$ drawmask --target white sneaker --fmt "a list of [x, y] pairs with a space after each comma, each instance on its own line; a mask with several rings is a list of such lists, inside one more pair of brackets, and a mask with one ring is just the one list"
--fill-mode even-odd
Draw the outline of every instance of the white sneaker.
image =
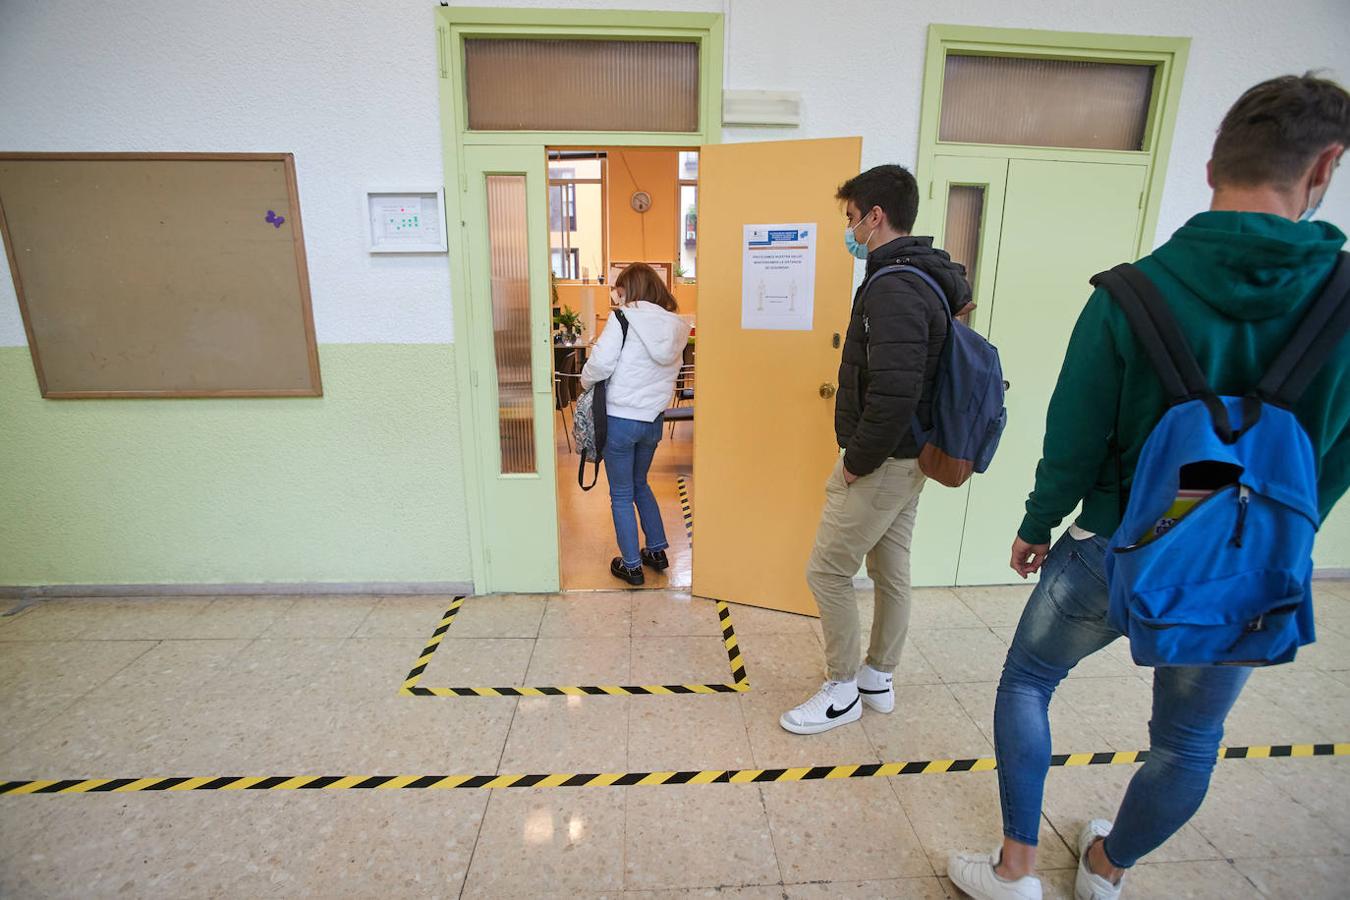
[[1042, 900], [1042, 886], [1040, 880], [1033, 876], [1025, 876], [1014, 881], [1003, 880], [994, 873], [1001, 856], [1001, 849], [997, 849], [992, 854], [960, 853], [951, 855], [948, 865], [948, 876], [959, 889], [975, 900]]
[[889, 714], [895, 709], [895, 695], [892, 674], [880, 672], [865, 664], [860, 669], [857, 676], [857, 686], [865, 706], [878, 712]]
[[789, 732], [806, 735], [821, 733], [839, 726], [855, 722], [861, 718], [862, 708], [856, 681], [843, 682], [827, 681], [818, 693], [804, 703], [782, 715], [780, 725]]
[[1114, 885], [1108, 880], [1092, 872], [1088, 863], [1088, 851], [1098, 837], [1105, 838], [1112, 830], [1112, 823], [1105, 820], [1097, 819], [1090, 821], [1080, 834], [1078, 843], [1079, 861], [1075, 886], [1075, 900], [1117, 900], [1121, 895], [1123, 883]]

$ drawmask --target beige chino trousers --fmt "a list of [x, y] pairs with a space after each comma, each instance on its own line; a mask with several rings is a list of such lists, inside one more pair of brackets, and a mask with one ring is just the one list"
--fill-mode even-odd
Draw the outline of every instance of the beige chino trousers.
[[911, 544], [920, 494], [926, 480], [915, 460], [888, 459], [880, 468], [850, 485], [844, 481], [842, 456], [827, 482], [826, 501], [806, 576], [821, 613], [828, 678], [845, 682], [855, 678], [861, 654], [860, 620], [853, 580], [865, 559], [868, 573], [875, 584], [874, 615], [866, 663], [874, 669], [890, 674], [898, 666], [908, 629], [911, 599]]

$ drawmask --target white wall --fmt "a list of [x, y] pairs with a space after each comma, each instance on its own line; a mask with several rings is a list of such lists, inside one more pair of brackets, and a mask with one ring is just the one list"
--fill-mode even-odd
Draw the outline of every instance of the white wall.
[[[827, 4], [798, 0], [731, 0], [728, 24], [730, 56], [726, 88], [791, 90], [803, 93], [803, 127], [774, 133], [805, 137], [863, 134], [864, 167], [891, 161], [911, 166], [916, 158], [927, 25], [935, 23], [1191, 37], [1192, 41], [1157, 233], [1159, 243], [1209, 202], [1204, 169], [1221, 116], [1245, 89], [1269, 77], [1316, 68], [1336, 69], [1342, 83], [1350, 85], [1350, 3], [1345, 0], [1292, 0], [1275, 8], [1263, 0], [1127, 0], [1038, 0], [1034, 3], [1012, 3], [999, 0], [950, 0], [940, 3], [833, 0]], [[1350, 177], [1342, 177], [1329, 195], [1319, 216], [1350, 230]], [[763, 131], [730, 129], [726, 140], [762, 139]]]
[[[364, 250], [363, 190], [382, 185], [443, 182], [432, 0], [363, 0], [330, 4], [292, 0], [104, 0], [7, 0], [0, 4], [0, 150], [291, 151], [296, 157], [317, 329], [320, 342], [419, 343], [452, 340], [451, 310], [444, 255], [373, 257]], [[796, 90], [803, 94], [803, 124], [797, 129], [727, 129], [727, 141], [862, 134], [865, 165], [894, 161], [914, 163], [927, 26], [930, 22], [1191, 36], [1193, 43], [1158, 229], [1161, 240], [1207, 202], [1202, 170], [1219, 118], [1243, 89], [1270, 75], [1341, 65], [1340, 78], [1350, 80], [1350, 4], [1342, 0], [1289, 0], [1275, 14], [1264, 0], [1132, 0], [1046, 0], [1018, 5], [1001, 0], [955, 0], [941, 4], [879, 0], [751, 0], [524, 2], [482, 0], [474, 5], [668, 9], [727, 13], [726, 88]], [[0, 276], [0, 346], [22, 346], [24, 338], [11, 280]], [[1350, 228], [1350, 175], [1340, 177], [1321, 215]]]
[[[0, 4], [0, 150], [293, 152], [295, 156], [318, 340], [325, 343], [432, 343], [452, 340], [450, 297], [445, 255], [376, 257], [365, 251], [365, 190], [376, 187], [443, 183], [433, 4], [368, 0], [328, 3], [281, 0], [109, 0], [90, 4], [65, 0], [3, 0]], [[11, 279], [0, 272], [0, 347], [26, 343]]]

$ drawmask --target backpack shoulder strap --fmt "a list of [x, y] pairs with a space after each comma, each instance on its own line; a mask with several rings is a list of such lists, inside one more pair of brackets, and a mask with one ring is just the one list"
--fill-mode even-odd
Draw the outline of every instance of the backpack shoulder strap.
[[916, 275], [933, 290], [941, 302], [942, 307], [950, 320], [951, 316], [950, 307], [945, 293], [935, 279], [925, 271], [915, 266], [904, 264], [896, 264], [882, 267], [868, 277], [864, 285], [864, 294], [873, 282], [883, 275], [907, 272]]
[[1135, 337], [1141, 345], [1158, 375], [1172, 403], [1186, 402], [1212, 392], [1170, 309], [1154, 284], [1134, 264], [1124, 263], [1091, 278], [1091, 283], [1106, 290], [1124, 313]]
[[1216, 432], [1225, 443], [1232, 443], [1259, 418], [1259, 403], [1244, 404], [1244, 422], [1238, 430], [1233, 429], [1225, 406], [1212, 389], [1167, 303], [1154, 283], [1135, 264], [1123, 263], [1106, 272], [1100, 273], [1091, 279], [1092, 285], [1105, 289], [1124, 313], [1132, 331], [1147, 355], [1172, 405], [1194, 400], [1203, 400], [1210, 413]]
[[616, 309], [614, 313], [620, 324], [622, 334], [621, 347], [625, 345], [629, 329], [629, 322], [622, 310]]
[[898, 273], [903, 267], [899, 265], [891, 265], [883, 267], [866, 277], [854, 302], [860, 304], [873, 283], [883, 275]]
[[910, 265], [901, 265], [894, 268], [899, 271], [912, 273], [917, 276], [932, 289], [940, 301], [940, 305], [949, 320], [952, 318], [949, 304], [945, 292], [934, 278], [927, 272], [917, 267]]
[[867, 288], [880, 277], [884, 275], [891, 274], [901, 271], [904, 267], [897, 264], [882, 267], [866, 278], [863, 287], [864, 294]]
[[1350, 329], [1350, 253], [1341, 252], [1330, 276], [1321, 292], [1309, 307], [1302, 322], [1259, 384], [1257, 394], [1263, 400], [1286, 408], [1295, 405]]
[[594, 488], [598, 482], [598, 475], [600, 467], [600, 460], [598, 459], [592, 461], [594, 465], [594, 471], [590, 486], [585, 483], [585, 470], [587, 462], [587, 455], [585, 451], [581, 451], [578, 472], [578, 483], [583, 491], [588, 491]]

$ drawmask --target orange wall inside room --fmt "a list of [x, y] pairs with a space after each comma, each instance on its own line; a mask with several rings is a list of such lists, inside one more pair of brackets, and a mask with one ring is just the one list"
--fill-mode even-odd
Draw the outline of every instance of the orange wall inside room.
[[[600, 149], [608, 155], [607, 184], [607, 223], [609, 235], [609, 260], [627, 262], [636, 261], [678, 263], [681, 226], [678, 210], [678, 150], [605, 147]], [[672, 289], [683, 315], [694, 315], [697, 309], [698, 285], [679, 284], [677, 279]], [[559, 303], [580, 310], [583, 287], [579, 285], [558, 284]], [[631, 208], [631, 196], [638, 190], [646, 191], [652, 198], [651, 208], [645, 213], [638, 213]], [[606, 318], [607, 310], [597, 309], [598, 318]]]
[[[674, 262], [678, 260], [678, 241], [679, 237], [677, 151], [624, 148], [605, 148], [608, 158], [608, 201], [609, 259], [623, 262], [640, 261]], [[646, 191], [652, 198], [651, 208], [645, 213], [638, 213], [631, 208], [631, 196], [638, 190]]]

